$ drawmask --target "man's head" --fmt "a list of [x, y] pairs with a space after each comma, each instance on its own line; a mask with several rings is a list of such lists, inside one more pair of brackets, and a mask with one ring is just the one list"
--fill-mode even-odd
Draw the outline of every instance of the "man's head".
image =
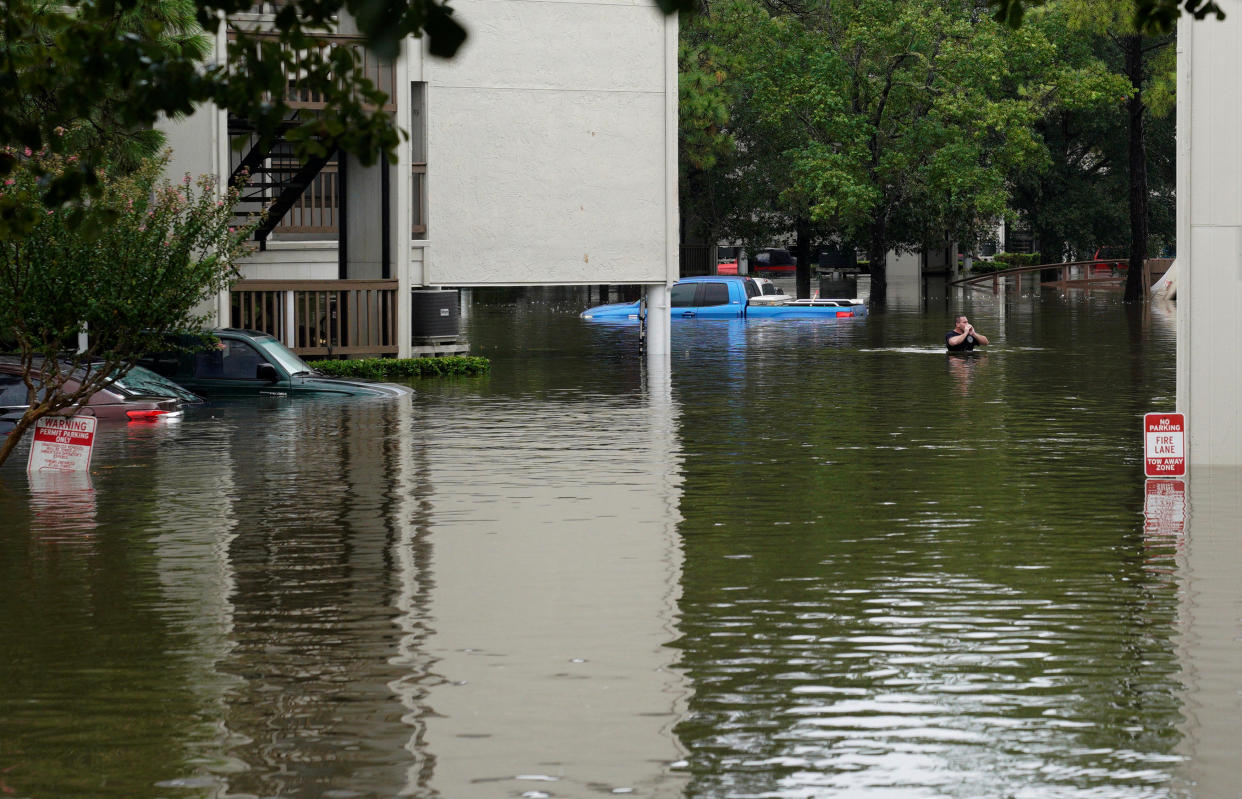
[[955, 316], [955, 331], [959, 333], [964, 332], [969, 324], [967, 316], [963, 315]]

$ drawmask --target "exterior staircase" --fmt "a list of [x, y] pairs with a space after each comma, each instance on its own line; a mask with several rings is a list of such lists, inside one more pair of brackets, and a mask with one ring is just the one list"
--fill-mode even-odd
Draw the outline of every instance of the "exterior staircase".
[[[336, 179], [326, 180], [324, 174], [327, 168], [335, 176], [338, 154], [331, 150], [323, 155], [300, 158], [284, 134], [300, 123], [296, 110], [270, 141], [265, 142], [250, 122], [238, 117], [230, 117], [228, 130], [231, 141], [244, 141], [239, 160], [232, 168], [230, 184], [246, 175], [237, 208], [238, 224], [248, 224], [260, 220], [253, 237], [264, 250], [269, 236], [278, 228], [292, 232], [336, 233], [341, 195]], [[318, 224], [306, 224], [304, 219], [291, 220], [286, 217], [298, 206]], [[307, 204], [307, 192], [313, 187], [318, 188], [311, 203]]]

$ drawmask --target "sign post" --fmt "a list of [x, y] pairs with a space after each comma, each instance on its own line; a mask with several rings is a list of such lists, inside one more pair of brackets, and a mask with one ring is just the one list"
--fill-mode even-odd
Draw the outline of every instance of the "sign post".
[[50, 471], [80, 471], [89, 469], [97, 422], [94, 416], [47, 416], [36, 421], [34, 435], [28, 460], [27, 471], [31, 473]]
[[1186, 474], [1185, 453], [1185, 424], [1184, 413], [1149, 413], [1144, 415], [1145, 449], [1145, 476], [1150, 477], [1182, 477]]

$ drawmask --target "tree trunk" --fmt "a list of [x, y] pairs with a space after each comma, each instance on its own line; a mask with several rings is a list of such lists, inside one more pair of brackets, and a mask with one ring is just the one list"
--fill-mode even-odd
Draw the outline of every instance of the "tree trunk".
[[1124, 294], [1124, 302], [1143, 301], [1143, 267], [1145, 262], [1148, 233], [1148, 202], [1147, 167], [1144, 126], [1145, 107], [1142, 95], [1143, 73], [1143, 39], [1140, 35], [1125, 36], [1123, 42], [1125, 62], [1125, 70], [1133, 88], [1133, 93], [1127, 104], [1129, 119], [1129, 172], [1130, 240], [1129, 265]]
[[810, 224], [808, 220], [798, 218], [795, 222], [796, 242], [796, 297], [800, 299], [811, 297], [810, 280]]
[[870, 262], [871, 285], [869, 302], [873, 306], [885, 305], [887, 284], [886, 277], [886, 257], [887, 253], [886, 226], [883, 220], [878, 220], [871, 225], [868, 246], [868, 258]]
[[34, 426], [35, 422], [47, 414], [46, 409], [37, 408], [32, 412], [29, 408], [8, 435], [0, 439], [0, 466], [5, 462], [29, 429]]

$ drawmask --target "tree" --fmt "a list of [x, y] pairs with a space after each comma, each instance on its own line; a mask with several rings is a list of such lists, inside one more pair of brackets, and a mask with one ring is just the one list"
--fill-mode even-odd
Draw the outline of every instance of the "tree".
[[[91, 203], [44, 208], [41, 181], [77, 167], [75, 156], [7, 150], [15, 165], [0, 186], [0, 196], [9, 207], [34, 209], [35, 220], [24, 235], [0, 239], [0, 330], [7, 331], [22, 360], [31, 405], [0, 447], [0, 464], [37, 419], [76, 405], [126, 373], [140, 353], [164, 346], [161, 330], [201, 328], [207, 320], [194, 311], [227, 287], [236, 274], [235, 261], [244, 254], [250, 230], [232, 225], [237, 189], [221, 192], [208, 177], [171, 186], [161, 178], [167, 158], [148, 159], [130, 174], [101, 169], [95, 177], [100, 190]], [[89, 331], [89, 347], [76, 353], [80, 331]], [[71, 376], [82, 381], [72, 392], [65, 384]]]
[[1062, 29], [1062, 53], [1076, 45], [1079, 53], [1108, 72], [1109, 81], [1095, 84], [1116, 99], [1093, 108], [1071, 98], [1046, 120], [1042, 132], [1062, 158], [1054, 160], [1054, 167], [1024, 198], [1042, 235], [1056, 229], [1054, 240], [1073, 242], [1084, 256], [1102, 244], [1127, 244], [1130, 264], [1124, 291], [1125, 302], [1143, 299], [1142, 269], [1151, 245], [1173, 240], [1172, 202], [1175, 182], [1175, 158], [1172, 119], [1175, 58], [1171, 35], [1144, 35], [1135, 30], [1131, 5], [1097, 0], [1061, 0], [1036, 13], [1030, 22], [1046, 29]]
[[1031, 89], [1039, 112], [1034, 131], [1049, 153], [1047, 169], [1033, 170], [1013, 175], [1013, 206], [1029, 224], [1047, 261], [1054, 261], [1071, 252], [1082, 258], [1090, 257], [1099, 245], [1124, 242], [1127, 223], [1125, 176], [1126, 170], [1124, 106], [1130, 92], [1129, 81], [1121, 75], [1102, 36], [1084, 29], [1071, 2], [1051, 3], [1028, 16], [1024, 25], [1039, 29], [1057, 50], [1057, 67]]
[[[1220, 20], [1226, 18], [1223, 9], [1213, 0], [1137, 0], [1129, 8], [1131, 26], [1133, 30], [1145, 35], [1167, 34], [1172, 32], [1179, 18], [1183, 13], [1201, 21], [1211, 15]], [[1044, 6], [1047, 0], [988, 0], [988, 4], [993, 10], [994, 19], [1015, 28], [1021, 27], [1027, 9]]]
[[986, 219], [1003, 214], [1008, 206], [1008, 175], [1040, 163], [1044, 153], [1031, 131], [1034, 103], [1020, 92], [1020, 79], [1050, 66], [1054, 53], [1037, 30], [1008, 31], [958, 3], [936, 0], [824, 0], [795, 14], [773, 15], [750, 0], [738, 0], [712, 8], [721, 31], [744, 29], [754, 45], [744, 74], [737, 77], [732, 129], [742, 167], [733, 171], [755, 185], [769, 184], [779, 193], [777, 205], [795, 228], [814, 225], [844, 242], [861, 242], [871, 263], [873, 301], [883, 303], [886, 292], [886, 255], [892, 248], [917, 248], [945, 236], [968, 240]]

